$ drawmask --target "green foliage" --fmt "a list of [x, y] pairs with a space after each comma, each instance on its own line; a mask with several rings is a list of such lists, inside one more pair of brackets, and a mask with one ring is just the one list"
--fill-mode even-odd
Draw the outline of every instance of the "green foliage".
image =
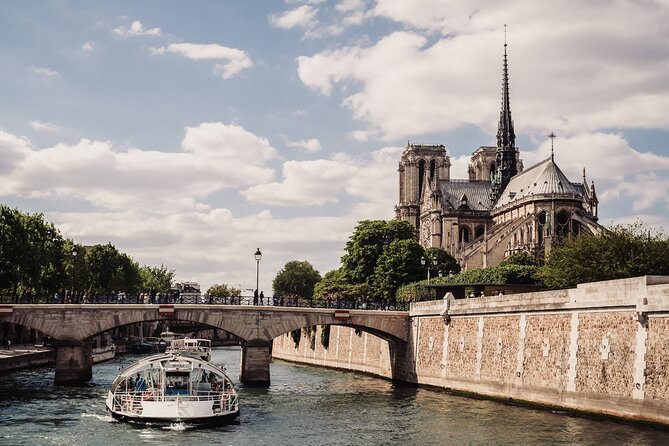
[[397, 289], [402, 285], [420, 280], [423, 276], [424, 272], [421, 262], [421, 258], [424, 254], [424, 250], [415, 239], [411, 239], [395, 240], [386, 247], [379, 258], [372, 278], [373, 288], [378, 299], [382, 299], [387, 301], [391, 301], [395, 299]]
[[535, 284], [539, 282], [538, 275], [539, 268], [535, 266], [510, 264], [500, 265], [484, 268], [468, 270], [457, 275], [438, 278], [432, 282], [436, 284], [457, 284], [461, 285], [474, 284], [489, 284], [493, 285], [516, 284]]
[[0, 204], [0, 292], [18, 295], [27, 292], [37, 295], [51, 294], [67, 289], [102, 294], [117, 290], [132, 294], [152, 286], [159, 292], [168, 292], [174, 272], [162, 266], [157, 268], [145, 267], [140, 268], [127, 254], [121, 253], [110, 243], [106, 245], [98, 245], [88, 248], [65, 239], [53, 224], [45, 221], [42, 214], [27, 214]]
[[357, 284], [349, 284], [343, 279], [338, 269], [325, 274], [323, 279], [316, 284], [314, 288], [314, 298], [318, 301], [323, 301], [327, 300], [336, 301], [352, 301], [361, 302], [369, 298], [371, 294], [371, 288], [367, 283]]
[[330, 333], [330, 325], [321, 325], [321, 337], [320, 335], [321, 344], [324, 348], [326, 351], [329, 347]]
[[519, 252], [512, 255], [500, 262], [500, 265], [509, 265], [511, 264], [516, 265], [535, 266], [539, 266], [540, 262], [536, 258], [530, 254], [526, 252]]
[[65, 264], [70, 255], [66, 248], [66, 243], [56, 228], [51, 223], [45, 222], [42, 214], [25, 214], [1, 204], [0, 209], [0, 289], [13, 294], [29, 290], [37, 294], [54, 292], [67, 280]]
[[275, 293], [289, 297], [311, 298], [314, 293], [314, 287], [321, 279], [319, 272], [315, 270], [309, 262], [293, 260], [287, 263], [277, 274], [273, 281], [273, 289]]
[[295, 350], [296, 349], [298, 348], [300, 343], [302, 329], [297, 329], [290, 332], [290, 335], [294, 343]]
[[433, 298], [432, 294], [427, 287], [423, 286], [427, 281], [421, 281], [403, 285], [399, 287], [396, 293], [396, 300], [399, 302], [416, 302], [424, 300], [430, 300]]
[[626, 278], [645, 275], [669, 275], [669, 241], [660, 233], [652, 233], [640, 223], [629, 225], [618, 225], [599, 235], [591, 236], [583, 236], [562, 240], [560, 244], [554, 247], [540, 272], [540, 276], [546, 285], [552, 288], [566, 288], [573, 287], [580, 283]]
[[431, 277], [437, 277], [440, 271], [445, 276], [451, 274], [456, 274], [460, 272], [461, 268], [457, 261], [454, 257], [444, 250], [439, 248], [432, 247], [425, 250], [426, 265], [425, 266], [426, 270], [429, 266]]
[[85, 257], [89, 272], [90, 290], [93, 293], [102, 295], [117, 291], [121, 291], [132, 294], [137, 293], [140, 287], [141, 282], [138, 264], [131, 259], [127, 254], [121, 253], [110, 243], [103, 245], [95, 245], [87, 250]]
[[415, 229], [409, 222], [394, 220], [390, 221], [374, 220], [366, 220], [360, 222], [347, 242], [342, 260], [341, 273], [348, 283], [366, 283], [371, 284], [378, 260], [386, 247], [396, 240], [402, 240], [415, 239]]
[[241, 291], [239, 288], [235, 288], [226, 284], [213, 284], [207, 291], [207, 295], [214, 297], [237, 297], [241, 296]]
[[157, 293], [168, 293], [175, 275], [175, 270], [169, 270], [162, 263], [160, 267], [142, 266], [139, 270], [141, 284], [140, 288], [143, 290], [149, 290], [153, 287]]

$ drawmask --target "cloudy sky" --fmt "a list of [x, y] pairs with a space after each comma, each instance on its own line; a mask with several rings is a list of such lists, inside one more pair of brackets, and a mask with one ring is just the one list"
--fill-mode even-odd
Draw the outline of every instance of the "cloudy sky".
[[550, 155], [547, 134], [554, 130], [556, 160], [573, 182], [581, 180], [583, 166], [597, 187], [603, 225], [641, 219], [653, 227], [669, 229], [669, 7], [665, 1], [580, 1], [536, 2], [495, 0], [185, 1], [128, 1], [100, 2], [55, 0], [0, 2], [0, 100], [0, 201], [25, 212], [41, 212], [68, 237], [86, 245], [110, 242], [142, 264], [169, 266], [180, 279], [200, 282], [205, 290], [212, 282], [255, 288], [255, 248], [261, 248], [260, 286], [268, 295], [275, 273], [289, 260], [308, 260], [322, 273], [338, 267], [346, 240], [360, 219], [391, 219], [397, 199], [397, 164], [405, 142], [445, 144], [453, 160], [452, 177], [464, 179], [469, 154], [481, 145], [493, 144], [499, 110], [504, 29], [507, 23], [512, 112], [525, 167]]

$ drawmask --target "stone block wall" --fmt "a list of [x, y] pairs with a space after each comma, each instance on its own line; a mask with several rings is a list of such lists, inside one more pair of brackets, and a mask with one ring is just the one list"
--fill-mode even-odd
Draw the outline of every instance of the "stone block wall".
[[414, 304], [411, 311], [411, 337], [404, 361], [416, 373], [392, 377], [388, 342], [368, 333], [357, 335], [354, 329], [346, 326], [332, 327], [329, 350], [321, 347], [319, 332], [315, 349], [294, 348], [290, 337], [282, 336], [274, 340], [274, 357], [343, 369], [363, 371], [381, 376], [500, 398], [521, 400], [533, 403], [669, 425], [669, 281], [669, 277], [654, 276], [587, 284], [565, 291], [432, 302]]

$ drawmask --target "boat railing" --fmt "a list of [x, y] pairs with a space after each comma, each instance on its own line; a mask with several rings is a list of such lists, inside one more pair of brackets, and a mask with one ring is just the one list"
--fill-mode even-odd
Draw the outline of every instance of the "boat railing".
[[200, 391], [193, 395], [185, 395], [181, 394], [169, 395], [162, 395], [158, 389], [148, 389], [141, 391], [115, 392], [113, 404], [115, 411], [121, 412], [142, 414], [142, 403], [147, 401], [156, 402], [183, 401], [212, 401], [214, 404], [214, 412], [221, 412], [236, 411], [238, 408], [238, 397], [236, 393], [221, 391]]

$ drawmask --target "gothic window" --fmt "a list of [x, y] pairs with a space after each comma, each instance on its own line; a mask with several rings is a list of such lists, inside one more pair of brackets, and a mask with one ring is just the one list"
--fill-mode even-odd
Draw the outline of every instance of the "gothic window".
[[555, 220], [555, 231], [557, 236], [564, 236], [569, 234], [570, 230], [569, 226], [570, 218], [569, 211], [563, 210], [556, 214]]
[[475, 228], [475, 239], [477, 239], [484, 236], [485, 232], [485, 228], [484, 225], [480, 225]]
[[491, 182], [493, 179], [494, 181], [495, 170], [496, 168], [495, 163], [491, 163], [490, 166], [490, 170], [489, 172]]
[[470, 239], [469, 228], [466, 226], [461, 226], [459, 230], [459, 242], [462, 243], [469, 243]]
[[425, 171], [425, 167], [426, 163], [424, 160], [420, 160], [418, 164], [418, 194], [419, 198], [422, 197], [423, 187], [423, 183]]
[[544, 242], [544, 233], [547, 221], [547, 215], [545, 211], [541, 211], [537, 216], [537, 241], [540, 246], [542, 246]]
[[431, 160], [430, 163], [430, 178], [434, 178], [435, 177], [436, 165], [436, 160]]

